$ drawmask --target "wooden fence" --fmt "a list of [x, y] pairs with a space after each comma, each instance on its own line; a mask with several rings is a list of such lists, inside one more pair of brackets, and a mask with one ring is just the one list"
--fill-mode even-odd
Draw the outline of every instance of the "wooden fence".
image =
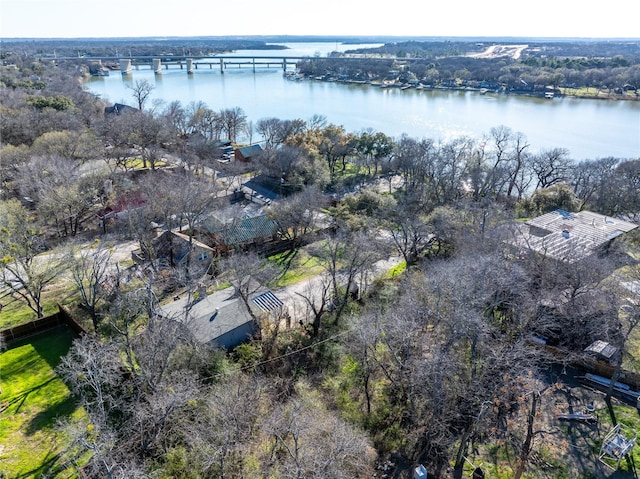
[[59, 328], [65, 326], [69, 327], [78, 337], [87, 331], [70, 315], [70, 313], [58, 303], [58, 312], [48, 316], [24, 323], [20, 325], [0, 331], [0, 335], [2, 339], [3, 344], [8, 345], [16, 341], [24, 339], [43, 332]]

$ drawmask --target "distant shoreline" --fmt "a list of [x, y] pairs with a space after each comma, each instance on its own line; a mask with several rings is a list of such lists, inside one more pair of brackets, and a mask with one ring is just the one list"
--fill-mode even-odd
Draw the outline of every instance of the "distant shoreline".
[[555, 90], [551, 97], [546, 97], [545, 92], [531, 92], [515, 90], [509, 91], [502, 91], [488, 90], [481, 88], [457, 86], [445, 86], [439, 85], [435, 86], [423, 85], [411, 85], [396, 83], [386, 83], [378, 81], [368, 81], [344, 79], [315, 77], [311, 77], [300, 75], [296, 78], [295, 75], [291, 75], [296, 79], [325, 82], [330, 83], [340, 83], [348, 85], [367, 85], [384, 89], [416, 90], [433, 91], [450, 91], [475, 92], [479, 94], [498, 95], [509, 95], [524, 96], [545, 99], [568, 98], [598, 100], [623, 101], [640, 101], [640, 94], [630, 95], [606, 95], [580, 94], [567, 94], [562, 87]]

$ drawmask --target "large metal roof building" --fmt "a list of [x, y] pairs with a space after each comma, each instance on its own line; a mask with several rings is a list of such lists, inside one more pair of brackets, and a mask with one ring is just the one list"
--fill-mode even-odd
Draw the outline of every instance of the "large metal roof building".
[[591, 255], [597, 251], [607, 247], [614, 239], [638, 227], [634, 223], [588, 211], [572, 212], [564, 210], [557, 210], [535, 218], [517, 226], [512, 243], [521, 248], [525, 248], [560, 261], [572, 263]]

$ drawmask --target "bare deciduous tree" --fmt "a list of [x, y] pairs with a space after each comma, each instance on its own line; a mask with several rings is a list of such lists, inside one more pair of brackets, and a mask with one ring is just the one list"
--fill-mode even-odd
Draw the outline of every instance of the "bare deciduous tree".
[[[148, 468], [147, 459], [162, 456], [165, 446], [185, 422], [185, 410], [191, 402], [197, 403], [200, 397], [200, 386], [197, 376], [199, 368], [207, 361], [205, 352], [194, 339], [182, 322], [156, 318], [143, 332], [133, 336], [130, 343], [131, 351], [123, 342], [110, 340], [101, 341], [88, 334], [77, 340], [58, 368], [59, 373], [79, 398], [88, 415], [88, 423], [81, 421], [80, 427], [71, 423], [66, 430], [72, 431], [80, 451], [90, 452], [87, 469], [94, 472], [96, 477], [122, 477], [123, 471], [135, 470], [138, 463]], [[140, 313], [130, 307], [127, 313]]]
[[103, 284], [111, 267], [112, 250], [108, 246], [103, 244], [96, 240], [90, 247], [81, 248], [75, 252], [73, 248], [68, 253], [68, 263], [74, 284], [77, 290], [80, 294], [81, 304], [87, 311], [92, 319], [94, 330], [97, 334], [99, 323], [98, 305], [104, 298]]
[[236, 142], [240, 133], [244, 132], [248, 126], [247, 121], [247, 117], [242, 108], [236, 107], [235, 108], [225, 109], [220, 112], [220, 119], [223, 131], [227, 134], [227, 138], [233, 142]]
[[60, 157], [34, 157], [22, 168], [17, 181], [21, 194], [31, 198], [34, 202], [44, 222], [56, 226], [59, 236], [75, 236], [86, 219], [91, 208], [91, 201], [97, 195], [98, 187], [104, 178], [99, 174], [88, 174], [82, 172], [77, 161]]
[[328, 277], [325, 276], [309, 281], [305, 290], [300, 292], [295, 293], [302, 298], [311, 314], [307, 314], [306, 317], [311, 316], [312, 330], [311, 335], [313, 339], [319, 336], [321, 324], [324, 317], [331, 309], [330, 304], [332, 286]]
[[16, 200], [9, 200], [0, 204], [0, 260], [1, 272], [0, 281], [5, 288], [25, 302], [30, 309], [39, 317], [43, 316], [42, 294], [46, 286], [52, 283], [58, 276], [61, 266], [60, 257], [54, 254], [40, 254], [44, 248], [44, 242], [37, 225], [34, 221], [33, 215]]
[[282, 200], [270, 208], [268, 215], [278, 223], [278, 234], [281, 238], [290, 242], [292, 249], [297, 249], [306, 235], [313, 232], [319, 226], [320, 216], [319, 208], [323, 202], [323, 198], [320, 192], [314, 187], [307, 187], [300, 193]]
[[415, 264], [428, 245], [431, 238], [430, 228], [426, 223], [420, 212], [413, 209], [410, 206], [399, 203], [390, 211], [386, 212], [383, 225], [386, 231], [389, 233], [395, 247], [402, 256], [408, 268]]
[[[217, 185], [207, 176], [197, 177], [192, 172], [185, 170], [180, 170], [175, 173], [166, 174], [159, 178], [150, 178], [145, 188], [150, 206], [155, 212], [155, 216], [169, 229], [178, 227], [181, 232], [186, 225], [185, 233], [189, 238], [188, 252], [184, 265], [184, 276], [188, 284], [192, 281], [193, 242], [197, 233], [196, 228], [213, 210], [217, 200]], [[148, 217], [143, 217], [144, 223], [140, 225], [145, 230], [149, 226]]]
[[78, 397], [89, 416], [91, 423], [94, 427], [103, 428], [109, 424], [109, 415], [121, 410], [122, 404], [117, 392], [122, 380], [118, 351], [115, 343], [99, 341], [96, 337], [86, 334], [76, 341], [67, 355], [63, 357], [57, 371]]
[[131, 92], [131, 94], [136, 103], [139, 110], [142, 111], [148, 100], [152, 92], [156, 88], [147, 80], [136, 80], [133, 85], [127, 85], [127, 87]]
[[285, 403], [275, 405], [272, 415], [266, 418], [262, 431], [266, 435], [272, 438], [269, 456], [265, 461], [269, 469], [277, 471], [281, 477], [293, 479], [303, 477], [318, 479], [329, 477], [339, 479], [370, 477], [375, 456], [367, 439], [361, 432], [324, 408], [318, 396], [314, 397], [313, 391], [305, 390], [304, 384], [297, 384], [298, 395]]
[[340, 231], [336, 234], [328, 237], [315, 248], [315, 253], [320, 260], [330, 280], [335, 323], [338, 323], [349, 302], [350, 298], [358, 298], [364, 295], [368, 282], [368, 277], [372, 272], [374, 263], [381, 258], [381, 250], [377, 245], [375, 237], [367, 232], [352, 233]]
[[265, 118], [257, 121], [256, 130], [263, 138], [265, 142], [265, 149], [277, 148], [285, 143], [290, 137], [303, 131], [306, 123], [301, 119], [293, 120], [281, 120], [277, 118]]
[[262, 337], [263, 358], [268, 358], [274, 350], [276, 340], [280, 331], [282, 317], [277, 314], [260, 314], [253, 305], [251, 300], [254, 294], [274, 281], [278, 274], [278, 269], [266, 260], [253, 253], [243, 253], [238, 251], [225, 258], [221, 265], [221, 270], [225, 272], [225, 277], [230, 280], [248, 313], [260, 330]]
[[269, 382], [257, 376], [238, 373], [226, 378], [213, 386], [204, 396], [201, 407], [193, 417], [193, 421], [182, 432], [185, 441], [196, 455], [202, 473], [222, 478], [236, 478], [243, 473], [244, 462], [258, 435], [260, 419], [267, 413], [265, 406], [269, 407], [272, 403], [272, 391]]
[[545, 188], [567, 180], [573, 162], [569, 156], [569, 151], [562, 148], [552, 148], [554, 149], [545, 150], [537, 155], [532, 160], [531, 167], [537, 180], [536, 188]]

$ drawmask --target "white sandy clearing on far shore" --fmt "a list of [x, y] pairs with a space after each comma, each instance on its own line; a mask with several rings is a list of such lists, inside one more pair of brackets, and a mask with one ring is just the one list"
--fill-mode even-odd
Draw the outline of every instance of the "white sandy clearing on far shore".
[[488, 47], [484, 52], [471, 54], [468, 56], [475, 58], [487, 58], [510, 57], [514, 59], [518, 59], [526, 48], [528, 48], [528, 45], [493, 45]]

